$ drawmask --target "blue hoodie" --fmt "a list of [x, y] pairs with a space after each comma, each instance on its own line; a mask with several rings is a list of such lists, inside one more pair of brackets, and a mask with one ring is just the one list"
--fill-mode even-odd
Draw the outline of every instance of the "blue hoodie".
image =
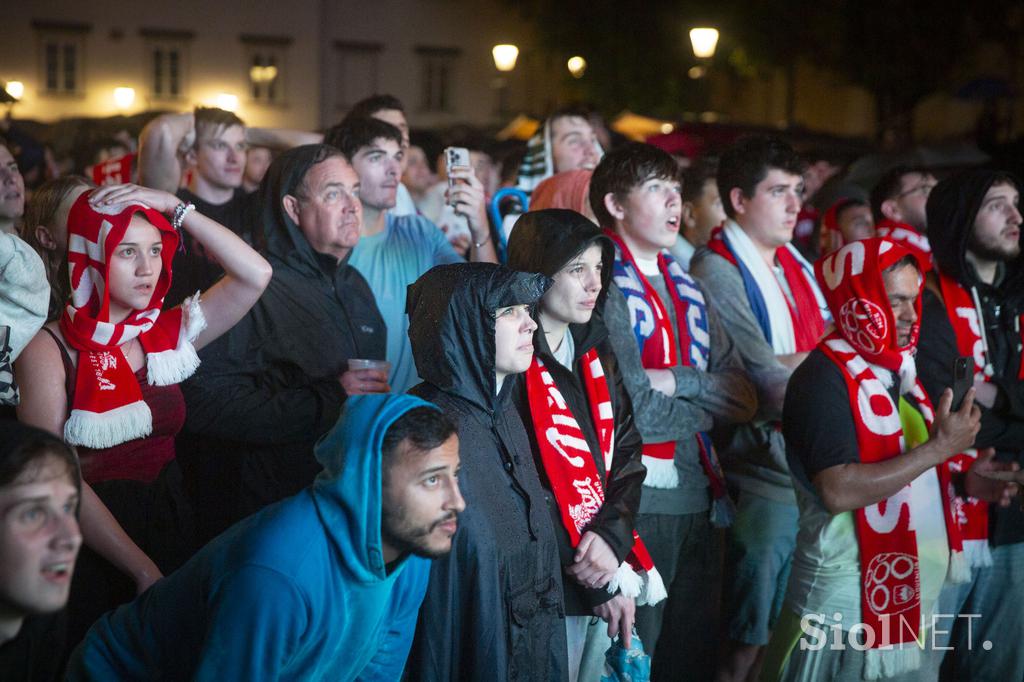
[[210, 543], [178, 571], [159, 582], [133, 602], [105, 615], [94, 625], [74, 655], [69, 670], [70, 680], [105, 680], [194, 679], [221, 682], [228, 680], [398, 680], [404, 667], [429, 573], [430, 561], [412, 556], [404, 557], [385, 570], [381, 538], [381, 446], [388, 427], [406, 411], [431, 404], [410, 396], [369, 395], [350, 398], [338, 424], [318, 441], [315, 452], [324, 469], [311, 487], [239, 523]]

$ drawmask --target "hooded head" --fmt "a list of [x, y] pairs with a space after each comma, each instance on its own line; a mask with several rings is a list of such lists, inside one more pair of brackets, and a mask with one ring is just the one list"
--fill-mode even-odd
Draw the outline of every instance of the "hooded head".
[[[966, 253], [972, 246], [972, 236], [975, 232], [975, 226], [987, 195], [995, 186], [1006, 185], [1019, 192], [1020, 184], [1014, 177], [1006, 173], [984, 169], [974, 169], [954, 175], [938, 183], [932, 190], [927, 203], [927, 215], [931, 247], [938, 269], [964, 286], [973, 286], [979, 282], [973, 269], [967, 266]], [[1015, 221], [1019, 237], [1020, 218], [1019, 209], [1014, 209], [1015, 215], [1001, 215], [997, 217], [1007, 229]], [[1019, 259], [1015, 259], [1016, 270], [1020, 270]]]
[[[318, 144], [295, 147], [283, 152], [270, 165], [259, 188], [256, 203], [258, 213], [253, 218], [261, 223], [266, 243], [267, 254], [274, 260], [285, 262], [296, 269], [311, 275], [323, 272], [331, 275], [337, 268], [339, 261], [337, 257], [316, 250], [314, 246], [284, 205], [285, 196], [295, 197], [311, 191], [304, 185], [308, 175], [314, 167], [331, 159], [345, 159], [340, 151], [328, 145]], [[355, 213], [355, 223], [358, 230], [359, 212], [357, 203]]]
[[570, 209], [579, 213], [589, 218], [592, 214], [589, 204], [589, 193], [590, 181], [593, 171], [589, 169], [579, 169], [556, 174], [542, 181], [533, 192], [530, 202], [530, 209], [536, 211], [549, 208]]
[[492, 411], [496, 404], [495, 351], [495, 309], [516, 305], [533, 305], [541, 298], [551, 282], [544, 275], [521, 273], [490, 263], [461, 263], [434, 267], [409, 286], [406, 311], [409, 317], [409, 336], [418, 373], [424, 380], [442, 390], [459, 396], [488, 411]]
[[384, 462], [383, 457], [384, 442], [389, 430], [399, 419], [417, 407], [437, 410], [436, 406], [415, 397], [406, 395], [374, 394], [349, 397], [338, 423], [317, 442], [314, 452], [323, 469], [313, 484], [313, 494], [325, 529], [341, 554], [349, 559], [348, 565], [360, 581], [369, 582], [386, 578], [384, 543], [382, 539]]
[[[837, 333], [855, 348], [866, 361], [893, 371], [901, 371], [917, 345], [921, 307], [920, 296], [925, 266], [917, 254], [890, 240], [883, 238], [872, 238], [851, 243], [815, 263], [816, 275], [836, 324]], [[887, 290], [886, 270], [909, 258], [917, 270], [905, 291]], [[902, 344], [899, 337], [905, 333], [908, 341]], [[892, 272], [904, 269], [897, 267]]]
[[569, 263], [592, 245], [600, 245], [602, 253], [602, 288], [599, 301], [604, 299], [610, 285], [614, 258], [614, 245], [595, 224], [576, 211], [554, 208], [527, 212], [517, 220], [509, 238], [507, 267], [524, 272], [538, 273], [552, 278]]

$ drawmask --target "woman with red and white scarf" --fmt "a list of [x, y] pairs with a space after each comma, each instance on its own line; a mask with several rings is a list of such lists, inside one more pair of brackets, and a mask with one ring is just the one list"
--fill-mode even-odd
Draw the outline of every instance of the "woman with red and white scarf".
[[[525, 213], [517, 221], [509, 243], [509, 267], [544, 274], [555, 282], [538, 304], [534, 357], [517, 396], [517, 406], [527, 427], [537, 467], [551, 495], [550, 512], [560, 540], [571, 682], [599, 679], [611, 637], [619, 635], [629, 647], [636, 604], [655, 603], [665, 597], [665, 588], [634, 526], [646, 470], [641, 460], [642, 439], [633, 422], [632, 408], [603, 324], [593, 317], [610, 282], [614, 252], [612, 243], [593, 222], [573, 210], [549, 209]], [[607, 622], [607, 626], [592, 618], [595, 614]]]
[[[32, 340], [18, 364], [17, 375], [23, 390], [18, 419], [62, 436], [67, 443], [77, 446], [84, 479], [80, 521], [86, 545], [130, 578], [140, 593], [165, 572], [187, 558], [187, 530], [175, 527], [183, 517], [181, 479], [174, 460], [174, 437], [184, 421], [184, 400], [177, 384], [192, 375], [200, 361], [195, 352], [232, 327], [258, 299], [271, 278], [271, 265], [236, 235], [168, 192], [126, 184], [90, 190], [87, 186], [70, 192], [57, 213], [68, 224], [68, 254], [71, 295], [59, 320], [48, 325]], [[226, 271], [223, 280], [170, 311], [161, 308], [171, 281], [171, 262], [180, 241], [182, 227]], [[139, 542], [159, 551], [164, 544], [178, 544], [180, 552], [160, 567], [138, 547]], [[100, 592], [107, 586], [93, 584], [85, 589]], [[153, 536], [163, 532], [176, 534], [174, 539]], [[153, 529], [157, 518], [166, 525]]]
[[[980, 424], [971, 390], [958, 411], [951, 411], [952, 391], [945, 390], [935, 410], [916, 376], [915, 362], [924, 264], [917, 255], [888, 239], [874, 238], [851, 243], [816, 263], [816, 274], [836, 324], [789, 381], [782, 421], [800, 510], [800, 529], [784, 611], [773, 635], [764, 668], [766, 679], [803, 680], [834, 679], [929, 679], [942, 657], [931, 649], [934, 608], [943, 584], [965, 581], [969, 571], [963, 551], [963, 521], [954, 497], [949, 461], [972, 445]], [[983, 484], [968, 476], [968, 491], [979, 496], [1006, 497], [1007, 486]], [[978, 462], [992, 466], [990, 454]], [[830, 646], [839, 638], [845, 648]]]

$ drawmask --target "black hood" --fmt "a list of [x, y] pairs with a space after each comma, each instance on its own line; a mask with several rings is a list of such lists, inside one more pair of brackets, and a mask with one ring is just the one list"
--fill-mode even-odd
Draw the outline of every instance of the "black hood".
[[298, 226], [288, 215], [283, 206], [283, 196], [294, 193], [311, 167], [338, 153], [335, 149], [327, 145], [315, 144], [292, 148], [282, 153], [271, 163], [259, 188], [256, 203], [257, 219], [263, 227], [267, 254], [271, 260], [283, 263], [307, 275], [314, 276], [325, 274], [330, 278], [339, 265], [338, 261], [332, 256], [316, 252]]
[[550, 285], [550, 280], [542, 275], [516, 272], [504, 267], [487, 263], [461, 263], [434, 267], [408, 287], [406, 311], [409, 317], [409, 336], [418, 373], [422, 379], [442, 390], [459, 396], [490, 412], [496, 408], [495, 347], [495, 324], [493, 313], [495, 309], [512, 305], [535, 304]]
[[[938, 269], [961, 284], [969, 287], [977, 285], [978, 281], [973, 268], [969, 267], [965, 257], [972, 229], [983, 199], [990, 188], [999, 181], [1009, 177], [1007, 173], [985, 169], [975, 169], [958, 173], [941, 181], [932, 189], [926, 205], [929, 240]], [[1020, 271], [1020, 257], [1011, 264], [1014, 271]], [[1015, 178], [1011, 178], [1019, 190], [1020, 184]]]
[[538, 273], [552, 277], [576, 256], [594, 244], [601, 245], [603, 267], [601, 301], [607, 293], [611, 280], [614, 251], [614, 244], [593, 222], [577, 212], [566, 209], [544, 209], [523, 214], [515, 223], [508, 242], [508, 267], [518, 271]]

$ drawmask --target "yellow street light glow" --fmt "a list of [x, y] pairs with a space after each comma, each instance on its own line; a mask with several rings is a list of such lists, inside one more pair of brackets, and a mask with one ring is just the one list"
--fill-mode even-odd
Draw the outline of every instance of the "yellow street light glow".
[[582, 77], [587, 67], [587, 62], [582, 56], [573, 56], [568, 60], [567, 65], [569, 71], [573, 77], [578, 79]]
[[249, 71], [251, 81], [255, 83], [263, 83], [270, 82], [276, 79], [278, 72], [277, 66], [272, 65], [267, 66], [252, 66]]
[[228, 93], [220, 93], [215, 97], [215, 102], [217, 107], [227, 111], [235, 112], [238, 107], [238, 98], [236, 95]]
[[694, 55], [698, 58], [710, 58], [714, 55], [719, 37], [719, 33], [717, 29], [711, 28], [694, 28], [689, 31], [689, 35]]
[[17, 100], [21, 99], [24, 93], [24, 84], [20, 81], [8, 81], [4, 88], [10, 96]]
[[661, 133], [666, 134], [670, 134], [674, 129], [674, 125], [669, 123], [662, 124], [660, 129]]
[[512, 71], [515, 67], [519, 51], [518, 46], [511, 44], [499, 44], [492, 47], [492, 54], [495, 65], [498, 70], [504, 72]]
[[120, 109], [127, 109], [131, 107], [135, 98], [135, 90], [130, 87], [116, 87], [113, 92], [113, 96], [116, 106]]

